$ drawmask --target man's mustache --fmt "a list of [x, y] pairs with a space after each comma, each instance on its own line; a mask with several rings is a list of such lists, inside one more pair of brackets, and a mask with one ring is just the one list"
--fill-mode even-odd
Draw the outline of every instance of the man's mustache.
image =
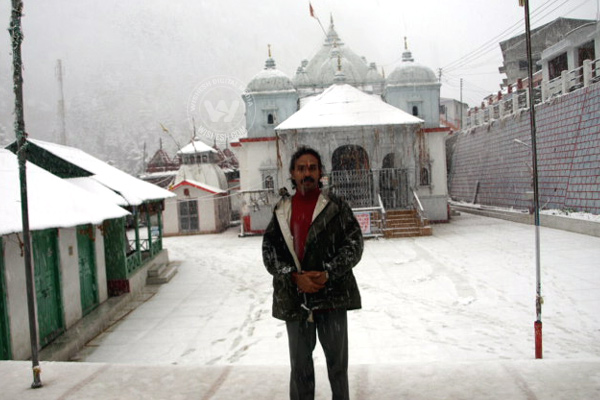
[[304, 183], [305, 182], [309, 182], [313, 183], [315, 182], [314, 178], [310, 177], [306, 177], [300, 182]]

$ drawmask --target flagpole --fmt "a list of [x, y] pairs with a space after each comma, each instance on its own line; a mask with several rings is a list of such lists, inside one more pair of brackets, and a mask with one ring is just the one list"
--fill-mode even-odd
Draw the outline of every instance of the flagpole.
[[543, 359], [542, 348], [542, 323], [541, 319], [543, 299], [541, 295], [541, 277], [540, 254], [540, 230], [539, 197], [537, 158], [536, 123], [535, 118], [535, 102], [533, 88], [533, 69], [530, 22], [529, 0], [519, 0], [519, 5], [524, 7], [526, 35], [526, 41], [528, 65], [528, 83], [530, 116], [531, 136], [532, 170], [533, 179], [534, 199], [535, 234], [536, 276], [536, 320], [534, 323], [535, 347], [535, 359]]
[[315, 18], [318, 22], [318, 23], [322, 30], [325, 36], [326, 38], [327, 36], [327, 35], [326, 31], [323, 26], [320, 20], [316, 15], [314, 12], [314, 10], [311, 3], [309, 1], [309, 9], [311, 17]]

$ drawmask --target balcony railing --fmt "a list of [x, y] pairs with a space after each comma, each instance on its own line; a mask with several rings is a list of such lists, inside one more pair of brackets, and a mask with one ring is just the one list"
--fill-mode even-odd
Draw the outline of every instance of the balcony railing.
[[[600, 59], [594, 60], [585, 60], [582, 66], [570, 71], [563, 71], [560, 76], [549, 81], [543, 80], [540, 85], [533, 87], [534, 100], [534, 104], [537, 104], [548, 101], [555, 97], [583, 88], [600, 81]], [[466, 127], [467, 129], [487, 124], [519, 111], [529, 108], [529, 90], [520, 83], [516, 89], [511, 88], [508, 93], [504, 94], [500, 93], [495, 97], [493, 101], [488, 100], [488, 105], [482, 104], [481, 108], [476, 107], [468, 111]]]

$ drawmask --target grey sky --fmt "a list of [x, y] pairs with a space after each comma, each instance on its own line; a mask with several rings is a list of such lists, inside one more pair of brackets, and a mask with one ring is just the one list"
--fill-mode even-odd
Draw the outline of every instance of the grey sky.
[[[308, 0], [264, 0], [260, 1], [214, 0], [24, 0], [26, 14], [23, 18], [26, 110], [31, 130], [55, 128], [58, 90], [54, 70], [57, 59], [62, 59], [65, 69], [64, 89], [68, 116], [72, 107], [97, 108], [100, 113], [111, 107], [130, 107], [141, 115], [150, 114], [160, 121], [184, 119], [186, 101], [197, 84], [208, 77], [219, 75], [229, 76], [246, 83], [263, 68], [269, 43], [278, 68], [292, 78], [302, 59], [311, 58], [322, 44], [324, 35], [317, 21], [309, 16]], [[390, 74], [400, 59], [405, 35], [416, 61], [437, 71], [442, 68], [442, 96], [459, 98], [459, 79], [464, 78], [464, 101], [477, 105], [485, 95], [497, 91], [502, 77], [498, 72], [501, 58], [498, 42], [524, 31], [523, 10], [516, 0], [311, 0], [315, 12], [326, 29], [332, 14], [338, 33], [346, 45]], [[595, 19], [599, 0], [531, 0], [532, 26], [537, 26], [560, 16]], [[5, 29], [0, 38], [0, 91], [4, 98], [0, 104], [0, 120], [6, 125], [12, 122], [12, 92], [10, 38]], [[4, 0], [0, 10], [0, 26], [9, 27], [10, 1]], [[464, 57], [479, 49], [483, 55], [474, 59]]]

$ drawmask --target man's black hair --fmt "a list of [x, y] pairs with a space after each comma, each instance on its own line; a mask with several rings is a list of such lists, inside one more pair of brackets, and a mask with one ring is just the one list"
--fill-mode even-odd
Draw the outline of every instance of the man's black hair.
[[[300, 146], [292, 156], [290, 162], [289, 170], [290, 174], [294, 169], [297, 161], [301, 156], [308, 154], [313, 156], [317, 159], [319, 170], [323, 176], [323, 167], [321, 157], [319, 153], [315, 150], [307, 146]], [[291, 178], [292, 188], [295, 189], [296, 187], [296, 182]], [[318, 181], [319, 188], [323, 187], [322, 186], [322, 182]]]

